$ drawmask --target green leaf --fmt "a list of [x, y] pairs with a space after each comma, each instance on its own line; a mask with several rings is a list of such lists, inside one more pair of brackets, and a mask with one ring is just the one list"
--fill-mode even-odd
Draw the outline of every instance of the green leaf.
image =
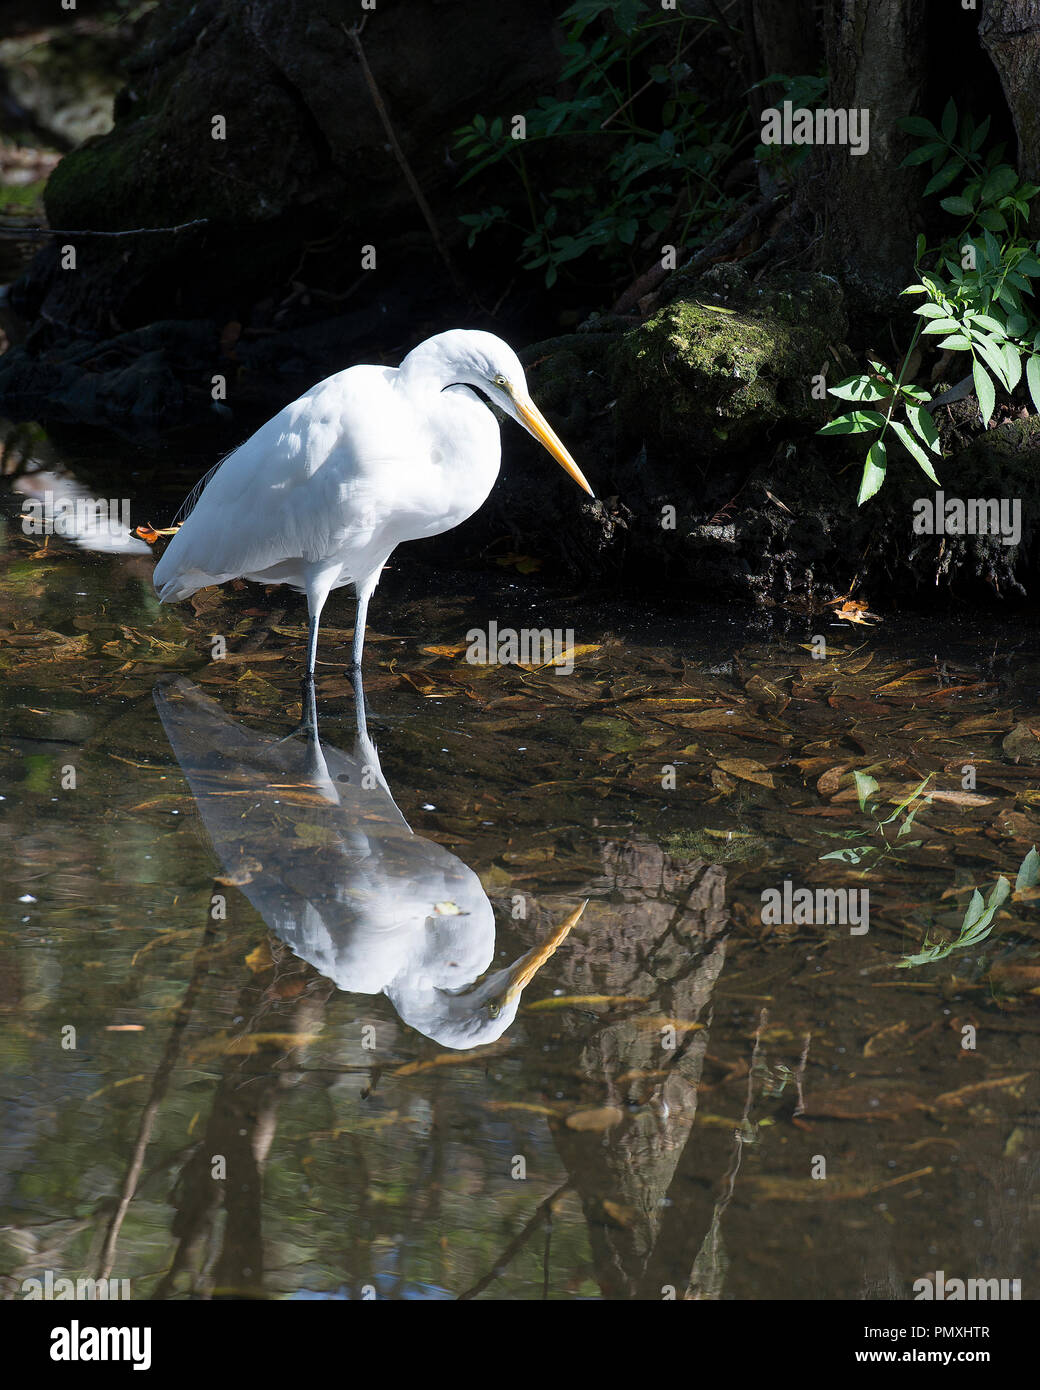
[[[880, 824], [887, 825], [897, 818], [915, 799], [922, 795], [925, 788], [936, 774], [930, 773], [899, 803], [887, 819]], [[931, 795], [925, 798], [925, 803], [930, 803]], [[918, 806], [917, 810], [922, 809]], [[916, 815], [916, 809], [913, 814]]]
[[885, 416], [875, 411], [854, 411], [837, 417], [825, 425], [817, 432], [821, 435], [835, 435], [864, 433], [884, 425]]
[[924, 334], [946, 333], [952, 330], [958, 330], [962, 327], [959, 319], [948, 317], [943, 317], [931, 320], [923, 329]]
[[1010, 192], [1018, 183], [1018, 176], [1016, 170], [1008, 165], [999, 165], [990, 172], [984, 182], [981, 192], [981, 200], [986, 203], [992, 203]]
[[884, 390], [880, 384], [872, 377], [865, 375], [860, 375], [848, 378], [834, 387], [828, 388], [828, 393], [845, 400], [873, 400], [886, 399], [892, 395], [892, 390]]
[[973, 375], [976, 392], [984, 425], [988, 425], [993, 413], [995, 402], [995, 388], [993, 382], [977, 358], [973, 363]]
[[959, 156], [955, 156], [934, 175], [925, 186], [922, 196], [927, 196], [948, 186], [964, 167], [964, 160]]
[[903, 160], [900, 167], [912, 167], [926, 162], [936, 156], [945, 154], [947, 148], [944, 142], [936, 141], [919, 147], [908, 154]]
[[1007, 222], [1002, 213], [993, 209], [987, 209], [979, 214], [977, 220], [982, 227], [994, 232], [1003, 232], [1007, 230]]
[[867, 808], [867, 803], [870, 796], [879, 790], [879, 783], [868, 774], [858, 771], [854, 771], [855, 786], [860, 809], [865, 812]]
[[940, 205], [945, 211], [958, 216], [969, 216], [974, 212], [973, 204], [963, 197], [958, 195], [948, 197], [942, 200]]
[[896, 124], [904, 131], [910, 134], [928, 137], [935, 140], [939, 133], [935, 126], [928, 120], [920, 116], [905, 116], [897, 119]]
[[969, 338], [963, 334], [953, 334], [939, 342], [938, 347], [944, 349], [962, 351], [970, 349], [971, 344]]
[[1036, 844], [1022, 861], [1015, 878], [1015, 892], [1021, 892], [1023, 888], [1036, 888], [1037, 883], [1040, 883], [1040, 855], [1036, 851]]
[[1005, 336], [1005, 325], [991, 316], [981, 313], [972, 313], [967, 316], [973, 326], [977, 325], [989, 332], [997, 335], [1002, 338]]
[[990, 370], [1006, 390], [1012, 389], [1007, 381], [1006, 372], [1006, 366], [1001, 347], [992, 343], [992, 341], [978, 334], [975, 338], [975, 348], [981, 354]]
[[1017, 874], [1014, 889], [1016, 893], [1023, 889], [1035, 887], [1040, 881], [1040, 859], [1035, 844], [1023, 860]]
[[903, 444], [928, 477], [938, 486], [939, 482], [928, 455], [903, 424], [893, 421], [892, 427]]
[[988, 133], [991, 121], [991, 117], [987, 116], [980, 124], [972, 136], [970, 144], [970, 149], [973, 154], [981, 149]]
[[1009, 392], [1014, 391], [1022, 378], [1022, 365], [1020, 351], [1015, 344], [1006, 341], [1003, 345], [1003, 353], [1005, 365], [1005, 373]]
[[940, 305], [935, 303], [929, 302], [918, 307], [914, 312], [917, 315], [929, 319], [933, 319], [947, 316], [947, 310]]
[[884, 442], [878, 439], [868, 451], [861, 480], [857, 501], [857, 505], [861, 505], [878, 492], [884, 482], [887, 463], [887, 451]]
[[947, 142], [952, 142], [956, 133], [957, 123], [957, 110], [952, 96], [944, 109], [941, 124], [942, 135]]
[[937, 455], [941, 455], [938, 432], [931, 414], [920, 406], [907, 406], [906, 412], [912, 426], [931, 451]]
[[1036, 411], [1040, 412], [1040, 356], [1034, 353], [1028, 357], [1026, 364], [1026, 376], [1029, 393]]

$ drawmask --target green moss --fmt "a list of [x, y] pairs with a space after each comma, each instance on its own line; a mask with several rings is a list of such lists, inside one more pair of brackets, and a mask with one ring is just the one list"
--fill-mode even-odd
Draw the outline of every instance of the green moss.
[[737, 267], [721, 267], [696, 279], [677, 277], [683, 294], [625, 336], [614, 376], [624, 418], [630, 429], [657, 439], [666, 449], [714, 453], [742, 448], [777, 422], [813, 429], [827, 418], [828, 402], [813, 397], [813, 379], [830, 355], [829, 342], [840, 341], [843, 330], [840, 293], [826, 276], [793, 275], [755, 287]]

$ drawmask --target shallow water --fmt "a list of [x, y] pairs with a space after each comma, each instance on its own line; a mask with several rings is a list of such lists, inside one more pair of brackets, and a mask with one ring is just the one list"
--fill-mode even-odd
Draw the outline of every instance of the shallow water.
[[[364, 667], [369, 739], [358, 739], [347, 667], [353, 602], [342, 592], [330, 600], [319, 655], [320, 745], [298, 735], [304, 612], [297, 597], [243, 585], [161, 609], [150, 588], [151, 557], [23, 535], [20, 496], [8, 497], [0, 574], [0, 831], [2, 835], [0, 1272], [7, 1297], [23, 1297], [27, 1278], [127, 1278], [134, 1298], [257, 1294], [299, 1298], [908, 1298], [923, 1277], [1021, 1279], [1023, 1297], [1035, 1297], [1040, 1206], [1037, 1178], [1038, 892], [1029, 869], [976, 938], [927, 964], [898, 968], [926, 943], [955, 941], [973, 893], [1015, 879], [1040, 831], [1040, 646], [1032, 626], [906, 618], [863, 627], [833, 617], [718, 613], [664, 600], [598, 599], [542, 585], [521, 557], [498, 576], [447, 574], [399, 551], [372, 604]], [[573, 629], [574, 670], [468, 662], [467, 633], [509, 628]], [[796, 888], [869, 891], [863, 919], [770, 921], [762, 898]], [[61, 478], [62, 453], [23, 433], [20, 441]]]

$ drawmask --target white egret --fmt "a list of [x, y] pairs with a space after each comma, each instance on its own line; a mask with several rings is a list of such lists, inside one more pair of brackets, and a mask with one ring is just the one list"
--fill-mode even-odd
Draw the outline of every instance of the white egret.
[[493, 970], [497, 934], [493, 907], [475, 871], [444, 846], [414, 833], [395, 804], [372, 739], [359, 728], [352, 755], [319, 740], [316, 728], [308, 744], [272, 738], [233, 721], [193, 684], [181, 678], [158, 685], [154, 694], [159, 715], [225, 872], [283, 942], [346, 993], [385, 994], [404, 1023], [445, 1046], [462, 1050], [494, 1041], [514, 1022], [525, 987], [561, 944], [584, 912], [584, 903], [511, 964]]
[[207, 480], [196, 505], [173, 538], [154, 571], [154, 583], [161, 601], [182, 600], [201, 588], [239, 577], [264, 583], [286, 583], [306, 594], [310, 616], [306, 676], [313, 679], [320, 614], [331, 589], [353, 583], [358, 597], [351, 662], [360, 668], [368, 604], [385, 563], [399, 542], [444, 533], [472, 515], [488, 497], [500, 467], [500, 439], [497, 421], [477, 390], [528, 430], [590, 496], [594, 495], [582, 472], [529, 396], [521, 362], [506, 343], [486, 331], [452, 330], [427, 339], [406, 356], [398, 369], [361, 364], [331, 376], [277, 414], [224, 460]]

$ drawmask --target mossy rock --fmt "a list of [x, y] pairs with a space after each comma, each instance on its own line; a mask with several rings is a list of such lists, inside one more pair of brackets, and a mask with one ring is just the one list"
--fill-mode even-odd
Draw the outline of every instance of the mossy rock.
[[817, 379], [843, 336], [846, 326], [839, 287], [828, 276], [792, 273], [755, 286], [737, 266], [725, 266], [693, 279], [678, 277], [681, 293], [625, 338], [616, 359], [615, 384], [618, 391], [621, 429], [661, 448], [670, 457], [738, 452], [776, 425], [812, 431], [828, 418], [832, 408]]

